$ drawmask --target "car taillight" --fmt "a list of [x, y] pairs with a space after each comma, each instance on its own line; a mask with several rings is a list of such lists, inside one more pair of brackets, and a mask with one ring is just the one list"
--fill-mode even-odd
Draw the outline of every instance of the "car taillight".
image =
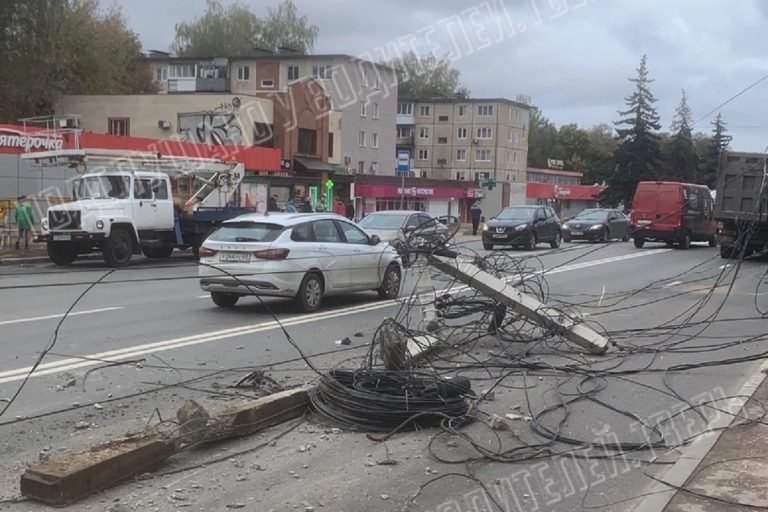
[[202, 257], [210, 257], [214, 256], [219, 252], [217, 251], [204, 246], [201, 246], [199, 250], [199, 256]]
[[256, 258], [268, 260], [279, 260], [287, 258], [290, 251], [289, 249], [270, 249], [266, 250], [262, 250], [253, 252], [253, 254]]

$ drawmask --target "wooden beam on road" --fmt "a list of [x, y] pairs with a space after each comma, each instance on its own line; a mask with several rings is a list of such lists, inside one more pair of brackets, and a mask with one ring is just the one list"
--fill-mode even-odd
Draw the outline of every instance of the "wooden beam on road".
[[564, 312], [547, 306], [536, 299], [522, 292], [504, 280], [494, 277], [473, 264], [441, 256], [429, 255], [429, 262], [440, 270], [499, 302], [514, 311], [561, 335], [568, 340], [594, 353], [601, 354], [608, 349], [608, 340], [577, 319], [572, 318]]
[[163, 440], [156, 438], [128, 438], [94, 447], [88, 450], [58, 455], [44, 462], [30, 466], [22, 476], [20, 485], [22, 494], [32, 499], [53, 505], [60, 506], [74, 502], [88, 495], [105, 490], [117, 484], [145, 473], [155, 468], [176, 451], [176, 444], [171, 440]]

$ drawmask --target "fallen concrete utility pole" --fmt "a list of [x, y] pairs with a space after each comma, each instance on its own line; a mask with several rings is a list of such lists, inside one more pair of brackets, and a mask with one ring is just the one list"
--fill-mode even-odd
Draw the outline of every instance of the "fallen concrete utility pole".
[[515, 312], [531, 319], [550, 330], [558, 333], [568, 340], [594, 353], [601, 354], [608, 349], [608, 340], [581, 322], [556, 309], [549, 307], [532, 297], [511, 286], [507, 281], [494, 277], [471, 263], [462, 262], [457, 259], [431, 255], [428, 261], [438, 269], [506, 306]]
[[102, 491], [154, 469], [169, 457], [188, 445], [211, 442], [250, 434], [303, 415], [309, 406], [308, 392], [313, 386], [305, 386], [269, 395], [241, 405], [225, 409], [208, 417], [207, 412], [194, 402], [185, 404], [185, 414], [188, 418], [178, 429], [172, 432], [158, 435], [123, 439], [81, 451], [64, 453], [29, 467], [21, 478], [20, 490], [23, 495], [35, 500], [58, 506], [69, 504], [93, 493]]

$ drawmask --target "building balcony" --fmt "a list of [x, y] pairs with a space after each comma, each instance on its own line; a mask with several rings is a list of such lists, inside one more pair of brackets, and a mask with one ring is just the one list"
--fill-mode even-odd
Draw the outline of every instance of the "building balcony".
[[198, 78], [190, 77], [188, 78], [169, 78], [167, 89], [169, 93], [213, 92], [229, 92], [229, 80], [226, 78]]
[[415, 116], [412, 114], [396, 114], [396, 125], [414, 125], [416, 124], [415, 120]]
[[396, 137], [396, 146], [413, 146], [414, 144], [414, 136], [412, 135], [410, 136], [400, 137]]

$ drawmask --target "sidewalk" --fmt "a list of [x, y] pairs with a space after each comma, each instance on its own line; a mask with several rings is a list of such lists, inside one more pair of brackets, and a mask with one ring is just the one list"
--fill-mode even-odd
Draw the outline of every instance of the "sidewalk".
[[760, 385], [742, 411], [742, 416], [758, 421], [753, 423], [740, 418], [735, 420], [731, 427], [724, 431], [714, 446], [704, 458], [682, 488], [676, 492], [669, 504], [664, 508], [664, 512], [733, 512], [760, 509], [768, 509], [768, 428], [761, 407], [768, 399], [768, 378]]
[[30, 243], [29, 249], [21, 249], [17, 250], [12, 247], [0, 249], [0, 264], [7, 263], [18, 263], [28, 261], [48, 260], [45, 244], [35, 243]]

